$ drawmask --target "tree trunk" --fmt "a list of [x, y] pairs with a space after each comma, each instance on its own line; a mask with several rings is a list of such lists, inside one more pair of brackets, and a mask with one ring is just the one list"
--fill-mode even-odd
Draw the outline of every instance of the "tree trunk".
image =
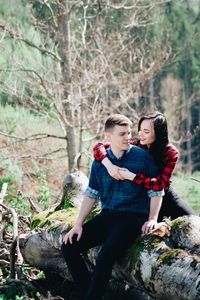
[[57, 16], [58, 26], [59, 54], [61, 58], [61, 65], [60, 63], [62, 77], [61, 81], [62, 89], [62, 104], [65, 116], [65, 118], [67, 121], [65, 125], [66, 127], [67, 152], [68, 154], [68, 168], [70, 173], [74, 169], [75, 159], [77, 151], [76, 148], [75, 136], [74, 123], [74, 106], [72, 96], [71, 80], [72, 80], [71, 64], [70, 33], [70, 24], [69, 13], [68, 0], [59, 0], [58, 3], [58, 18]]
[[[183, 216], [171, 221], [171, 236], [158, 236], [159, 231], [139, 237], [137, 241], [115, 265], [112, 274], [112, 280], [117, 280], [125, 282], [126, 288], [134, 285], [143, 290], [156, 299], [193, 300], [200, 298], [200, 230], [200, 217], [196, 216]], [[44, 212], [37, 215], [33, 221], [33, 225], [35, 224], [41, 228], [39, 232], [20, 237], [20, 248], [25, 261], [29, 265], [37, 267], [48, 272], [54, 272], [59, 274], [64, 278], [71, 279], [71, 278], [61, 254], [60, 247], [62, 243], [62, 237], [74, 224], [78, 211], [78, 207], [72, 207], [67, 210], [52, 211]], [[67, 189], [69, 194], [75, 194], [76, 202], [83, 186], [77, 184], [79, 180], [75, 173], [68, 182], [65, 187], [65, 193]], [[97, 247], [88, 251], [86, 258], [92, 268], [94, 267], [97, 254], [99, 248]], [[74, 192], [78, 187], [76, 195]], [[72, 196], [71, 201], [74, 201]]]

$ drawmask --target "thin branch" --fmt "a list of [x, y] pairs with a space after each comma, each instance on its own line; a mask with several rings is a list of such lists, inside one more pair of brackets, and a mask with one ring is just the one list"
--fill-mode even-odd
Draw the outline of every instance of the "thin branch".
[[38, 213], [42, 211], [42, 209], [36, 205], [30, 196], [28, 196], [27, 199], [30, 204], [31, 208], [34, 212]]
[[13, 278], [14, 280], [16, 272], [15, 267], [15, 252], [17, 245], [17, 239], [15, 238], [12, 243], [11, 247], [10, 248], [10, 278]]
[[23, 42], [29, 46], [38, 50], [43, 54], [47, 54], [51, 56], [58, 61], [61, 62], [60, 56], [59, 58], [55, 53], [54, 53], [48, 50], [38, 46], [31, 41], [30, 41], [19, 36], [19, 34], [13, 30], [9, 29], [5, 24], [0, 23], [0, 29], [3, 29], [4, 31], [4, 32], [8, 33], [10, 37], [16, 41], [20, 41]]
[[[0, 135], [1, 135], [15, 139], [17, 139], [21, 142], [25, 142], [30, 141], [43, 139], [48, 138], [54, 138], [61, 139], [65, 140], [66, 138], [64, 136], [60, 136], [52, 134], [42, 133], [34, 134], [27, 137], [22, 137], [14, 135], [13, 135], [0, 131]], [[8, 147], [6, 146], [2, 147], [0, 147], [0, 149], [3, 149]]]
[[193, 177], [191, 177], [191, 179], [200, 183], [200, 180], [197, 179]]
[[10, 262], [6, 260], [2, 259], [0, 259], [0, 266], [3, 267], [10, 265]]

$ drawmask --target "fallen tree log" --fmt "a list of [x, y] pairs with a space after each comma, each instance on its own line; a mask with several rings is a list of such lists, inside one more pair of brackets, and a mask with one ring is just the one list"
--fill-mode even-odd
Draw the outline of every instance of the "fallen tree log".
[[[185, 300], [196, 300], [200, 298], [200, 217], [196, 216], [184, 216], [170, 222], [171, 232], [170, 236], [158, 236], [153, 233], [141, 236], [132, 248], [128, 250], [125, 256], [115, 264], [112, 275], [114, 279], [124, 281], [126, 289], [132, 285], [137, 286], [156, 299]], [[47, 272], [54, 272], [60, 275], [64, 278], [71, 279], [70, 274], [62, 257], [60, 249], [62, 242], [63, 235], [72, 227], [78, 212], [78, 208], [66, 205], [70, 195], [70, 203], [73, 204], [73, 196], [77, 203], [81, 203], [77, 200], [82, 193], [82, 189], [86, 185], [77, 184], [73, 185], [73, 178], [77, 179], [76, 172], [65, 185], [64, 190], [67, 191], [67, 201], [62, 196], [62, 205], [69, 208], [55, 211], [53, 208], [49, 211], [38, 214], [33, 221], [33, 225], [36, 231], [32, 231], [29, 235], [20, 236], [19, 243], [21, 252], [26, 263], [39, 268]], [[95, 265], [95, 260], [99, 247], [89, 250], [86, 256], [86, 260], [91, 268]], [[74, 190], [78, 185], [78, 191]], [[82, 178], [82, 175], [78, 177]]]

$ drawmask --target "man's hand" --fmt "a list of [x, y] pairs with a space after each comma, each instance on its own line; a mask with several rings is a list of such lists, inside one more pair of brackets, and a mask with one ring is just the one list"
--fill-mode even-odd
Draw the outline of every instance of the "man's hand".
[[143, 234], [147, 234], [148, 233], [154, 229], [156, 229], [158, 226], [158, 224], [156, 220], [152, 219], [147, 221], [143, 224], [142, 228], [142, 232]]
[[67, 244], [69, 240], [70, 244], [72, 244], [72, 239], [74, 235], [77, 235], [77, 241], [79, 241], [81, 237], [82, 233], [83, 230], [82, 225], [78, 225], [80, 224], [76, 225], [64, 236], [63, 241], [66, 245]]

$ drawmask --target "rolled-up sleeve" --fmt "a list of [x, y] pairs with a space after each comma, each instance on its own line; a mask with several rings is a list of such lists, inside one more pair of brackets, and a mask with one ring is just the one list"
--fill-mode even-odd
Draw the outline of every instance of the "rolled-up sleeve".
[[100, 195], [98, 191], [94, 189], [89, 186], [88, 186], [85, 192], [84, 191], [84, 195], [88, 197], [97, 200], [95, 201], [99, 201], [101, 200]]
[[161, 197], [165, 195], [164, 189], [163, 189], [159, 191], [151, 190], [149, 190], [147, 191], [148, 195], [149, 198], [156, 197]]
[[84, 193], [84, 195], [97, 201], [99, 201], [101, 200], [99, 190], [99, 186], [96, 173], [96, 170], [98, 162], [94, 161], [93, 162], [91, 168], [90, 174], [88, 187], [86, 189]]

